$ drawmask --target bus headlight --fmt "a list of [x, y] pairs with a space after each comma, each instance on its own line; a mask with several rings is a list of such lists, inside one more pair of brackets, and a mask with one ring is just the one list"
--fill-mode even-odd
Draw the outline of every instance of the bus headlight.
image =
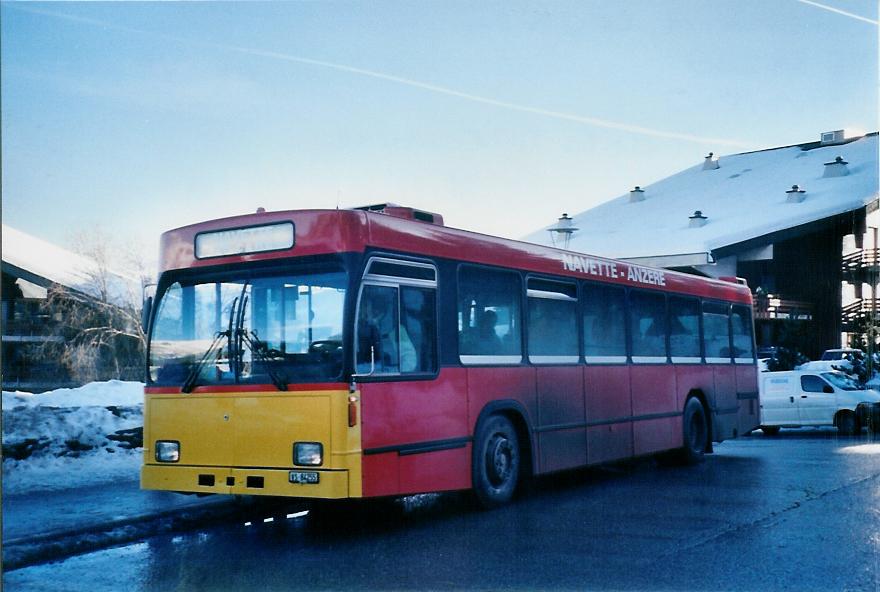
[[293, 447], [293, 461], [295, 465], [304, 466], [317, 466], [322, 464], [323, 460], [323, 447], [321, 443], [311, 442], [296, 442]]
[[155, 457], [157, 462], [178, 462], [180, 455], [180, 444], [176, 441], [165, 441], [161, 440], [155, 442]]

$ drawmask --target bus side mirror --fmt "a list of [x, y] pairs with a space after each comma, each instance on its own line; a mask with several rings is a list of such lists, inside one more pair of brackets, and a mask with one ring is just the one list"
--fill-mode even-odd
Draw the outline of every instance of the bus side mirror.
[[835, 392], [833, 387], [832, 387], [829, 385], [825, 385], [823, 388], [823, 392], [827, 394], [832, 394]]
[[153, 301], [153, 296], [148, 296], [143, 303], [141, 317], [141, 321], [144, 332], [147, 332]]

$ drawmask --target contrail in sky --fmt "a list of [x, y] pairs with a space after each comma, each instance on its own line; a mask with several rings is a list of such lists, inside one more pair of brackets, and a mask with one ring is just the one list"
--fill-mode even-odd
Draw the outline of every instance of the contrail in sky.
[[836, 8], [815, 2], [811, 0], [796, 0], [796, 1], [845, 16], [872, 24], [876, 26], [880, 24], [880, 22]]
[[617, 122], [523, 105], [472, 94], [441, 86], [370, 70], [329, 62], [280, 53], [226, 45], [216, 45], [216, 47], [247, 54], [318, 66], [389, 81], [471, 101], [523, 112], [531, 113], [605, 128], [614, 129], [651, 136], [692, 141], [707, 144], [745, 147], [749, 145], [739, 141], [705, 137], [661, 130]]
[[147, 31], [114, 24], [103, 21], [37, 9], [14, 6], [18, 10], [81, 23], [103, 28], [117, 30], [141, 35], [161, 37], [184, 44], [212, 48], [266, 58], [321, 67], [387, 81], [435, 93], [511, 110], [544, 116], [602, 128], [619, 130], [647, 136], [688, 141], [704, 144], [742, 148], [752, 147], [748, 143], [730, 139], [714, 138], [652, 128], [562, 112], [500, 100], [494, 98], [477, 95], [442, 86], [372, 70], [288, 54], [231, 45], [195, 41], [162, 33]]

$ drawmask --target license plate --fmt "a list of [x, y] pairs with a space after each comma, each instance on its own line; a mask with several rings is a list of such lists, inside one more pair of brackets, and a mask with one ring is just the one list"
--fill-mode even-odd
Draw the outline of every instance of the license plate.
[[289, 471], [289, 483], [312, 484], [319, 484], [319, 473], [312, 471]]

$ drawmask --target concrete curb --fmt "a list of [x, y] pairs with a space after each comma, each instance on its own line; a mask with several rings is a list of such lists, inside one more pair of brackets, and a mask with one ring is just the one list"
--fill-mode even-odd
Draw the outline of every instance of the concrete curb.
[[32, 565], [113, 546], [132, 542], [163, 533], [187, 530], [228, 520], [237, 515], [243, 515], [248, 510], [226, 498], [191, 506], [141, 514], [107, 521], [77, 528], [52, 531], [31, 536], [18, 537], [3, 541], [3, 571], [10, 571]]
[[230, 500], [219, 498], [215, 500], [207, 500], [202, 503], [153, 512], [147, 512], [128, 517], [110, 520], [76, 528], [54, 530], [34, 535], [18, 537], [2, 541], [4, 546], [27, 545], [51, 541], [68, 537], [80, 536], [98, 531], [104, 531], [152, 520], [157, 520], [185, 512], [226, 504], [231, 504]]

